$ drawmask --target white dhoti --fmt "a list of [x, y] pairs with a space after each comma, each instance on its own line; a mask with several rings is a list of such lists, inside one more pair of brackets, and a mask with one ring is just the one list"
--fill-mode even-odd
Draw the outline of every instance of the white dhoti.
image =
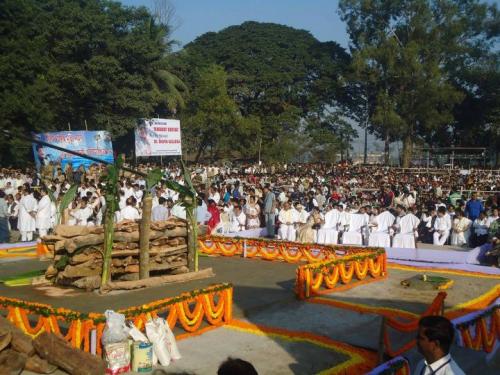
[[338, 242], [338, 232], [336, 229], [332, 228], [322, 228], [318, 230], [317, 239], [318, 244], [337, 244]]
[[445, 244], [449, 236], [449, 231], [443, 231], [442, 233], [435, 231], [433, 234], [433, 244], [441, 246]]
[[398, 248], [415, 248], [415, 236], [413, 232], [409, 233], [397, 233], [394, 237], [393, 242], [393, 246], [391, 247]]
[[296, 230], [294, 225], [293, 224], [287, 225], [289, 224], [281, 224], [278, 232], [280, 239], [290, 241], [295, 241], [296, 239]]
[[391, 243], [390, 242], [390, 237], [389, 233], [385, 232], [371, 232], [369, 238], [368, 244], [369, 246], [378, 247], [390, 247]]

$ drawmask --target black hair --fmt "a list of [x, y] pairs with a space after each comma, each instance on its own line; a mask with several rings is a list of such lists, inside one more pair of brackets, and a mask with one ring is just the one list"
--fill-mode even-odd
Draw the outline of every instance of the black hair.
[[450, 348], [454, 338], [454, 327], [452, 323], [446, 318], [442, 316], [427, 316], [420, 319], [419, 326], [423, 328], [423, 332], [427, 339], [431, 341], [438, 341], [439, 345], [443, 352], [447, 354], [450, 352]]
[[446, 213], [446, 207], [442, 206], [439, 206], [437, 211], [444, 214]]
[[163, 197], [159, 197], [158, 201], [159, 203], [159, 205], [163, 205], [166, 201], [167, 200]]
[[241, 359], [237, 359], [229, 357], [228, 359], [221, 364], [217, 372], [218, 375], [258, 375], [257, 371], [251, 363]]

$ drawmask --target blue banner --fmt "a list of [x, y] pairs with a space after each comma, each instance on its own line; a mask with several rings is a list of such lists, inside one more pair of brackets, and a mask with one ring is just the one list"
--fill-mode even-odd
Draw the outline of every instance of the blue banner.
[[[108, 132], [104, 131], [65, 131], [59, 132], [43, 133], [35, 135], [39, 140], [76, 152], [95, 157], [107, 162], [114, 162], [111, 138]], [[67, 163], [71, 163], [74, 170], [82, 165], [86, 168], [96, 162], [48, 147], [39, 145], [33, 143], [33, 148], [35, 163], [38, 170], [42, 167], [50, 163], [57, 164], [61, 164], [63, 170]]]

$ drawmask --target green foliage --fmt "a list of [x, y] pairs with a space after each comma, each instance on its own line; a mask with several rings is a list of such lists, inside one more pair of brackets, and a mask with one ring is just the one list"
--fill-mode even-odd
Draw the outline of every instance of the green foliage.
[[[349, 62], [349, 55], [335, 42], [322, 43], [317, 40], [307, 31], [270, 23], [246, 22], [240, 25], [229, 27], [217, 33], [210, 32], [199, 37], [174, 56], [172, 63], [176, 73], [188, 84], [195, 99], [198, 95], [205, 96], [199, 89], [200, 76], [207, 76], [207, 72], [211, 72], [212, 80], [222, 82], [222, 71], [217, 71], [213, 64], [221, 66], [227, 74], [227, 93], [236, 104], [237, 111], [242, 115], [243, 124], [237, 126], [242, 134], [230, 144], [231, 150], [244, 142], [239, 151], [255, 157], [261, 138], [264, 157], [276, 160], [282, 158], [285, 154], [291, 158], [298, 155], [290, 140], [301, 135], [301, 120], [312, 113], [321, 113], [327, 106], [336, 106], [343, 98], [340, 78]], [[217, 95], [215, 107], [218, 123], [225, 123], [235, 110], [233, 104], [223, 95]], [[196, 129], [191, 133], [197, 137], [193, 144], [204, 144], [203, 133], [197, 131], [202, 125], [209, 126], [211, 118], [194, 119], [187, 126]], [[226, 136], [225, 126], [217, 126], [213, 139], [219, 135]], [[225, 147], [215, 147], [222, 152]], [[282, 146], [289, 150], [283, 153]]]
[[[68, 129], [68, 122], [73, 130], [85, 129], [85, 120], [90, 129], [109, 130], [114, 137], [122, 135], [134, 127], [138, 118], [172, 114], [183, 107], [187, 89], [180, 79], [170, 73], [167, 57], [171, 48], [171, 42], [166, 38], [170, 31], [169, 26], [157, 22], [146, 8], [126, 7], [117, 2], [106, 0], [63, 1], [55, 0], [4, 0], [1, 5], [0, 20], [0, 50], [2, 57], [0, 64], [0, 120], [1, 127], [25, 133]], [[2, 140], [0, 145], [4, 151], [0, 156], [0, 163], [7, 164], [11, 162], [21, 164], [30, 156], [29, 149], [18, 149], [15, 143]]]
[[243, 118], [234, 100], [228, 95], [227, 86], [227, 74], [221, 66], [212, 65], [208, 67], [200, 69], [198, 77], [190, 99], [188, 107], [182, 117], [185, 128], [184, 134], [188, 140], [188, 147], [193, 151], [197, 152], [196, 163], [207, 149], [214, 160], [219, 155], [235, 152], [244, 153], [260, 133], [260, 124], [257, 118]]
[[146, 181], [146, 190], [149, 192], [163, 177], [163, 173], [161, 169], [159, 168], [155, 168], [148, 173], [145, 179]]
[[[395, 0], [385, 1], [341, 0], [339, 6], [340, 17], [347, 23], [353, 56], [351, 84], [358, 84], [364, 88], [368, 114], [373, 132], [380, 136], [403, 141], [403, 165], [408, 166], [411, 159], [412, 145], [417, 139], [432, 141], [437, 134], [446, 134], [445, 130], [454, 124], [454, 109], [461, 104], [465, 96], [464, 91], [478, 89], [458, 77], [490, 54], [493, 39], [498, 34], [498, 17], [496, 6], [489, 6], [476, 0]], [[455, 137], [448, 137], [448, 142]]]

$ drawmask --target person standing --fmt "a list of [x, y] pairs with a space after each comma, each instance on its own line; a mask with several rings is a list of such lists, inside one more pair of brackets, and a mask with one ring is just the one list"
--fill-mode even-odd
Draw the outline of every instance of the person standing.
[[276, 199], [275, 195], [270, 189], [270, 185], [266, 184], [264, 187], [264, 213], [267, 232], [267, 237], [275, 239], [275, 219]]
[[5, 199], [5, 192], [2, 190], [0, 190], [0, 243], [5, 243], [9, 241], [9, 234], [8, 213], [8, 208], [7, 203]]
[[418, 350], [425, 358], [417, 366], [414, 373], [416, 375], [466, 375], [463, 371], [453, 359], [450, 354], [450, 348], [454, 338], [454, 326], [448, 319], [442, 316], [427, 316], [420, 319], [418, 328], [417, 343]]
[[6, 197], [6, 198], [8, 205], [8, 217], [10, 228], [10, 230], [15, 231], [19, 230], [18, 229], [18, 212], [19, 208], [18, 199], [19, 201], [21, 195], [17, 194], [18, 200], [14, 199], [14, 196], [11, 194]]
[[39, 237], [43, 237], [43, 236], [47, 235], [48, 231], [51, 227], [51, 202], [47, 192], [46, 188], [40, 189], [41, 197], [38, 203], [37, 211], [36, 216], [36, 226], [39, 232]]
[[157, 222], [164, 221], [167, 219], [167, 209], [165, 206], [166, 199], [164, 197], [160, 197], [158, 200], [158, 205], [152, 208], [151, 219], [153, 222]]
[[475, 221], [479, 216], [481, 212], [483, 212], [484, 208], [482, 202], [478, 199], [477, 198], [477, 193], [472, 193], [471, 199], [467, 202], [466, 206], [465, 211], [466, 216], [472, 221]]
[[21, 233], [21, 241], [25, 242], [33, 240], [33, 233], [36, 229], [36, 223], [35, 219], [37, 210], [37, 201], [33, 196], [31, 191], [31, 187], [27, 184], [23, 187], [23, 195], [19, 203], [18, 229]]

